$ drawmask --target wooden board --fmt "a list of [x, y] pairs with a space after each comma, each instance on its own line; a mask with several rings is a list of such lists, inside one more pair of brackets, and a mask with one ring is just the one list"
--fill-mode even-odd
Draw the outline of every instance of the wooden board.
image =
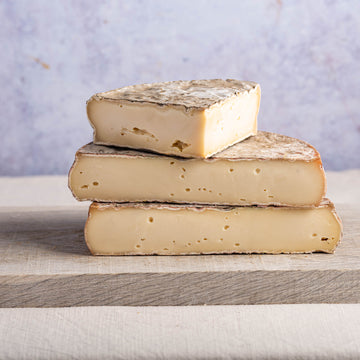
[[0, 209], [0, 307], [53, 307], [109, 305], [196, 305], [314, 303], [360, 303], [360, 208], [354, 204], [336, 206], [344, 225], [344, 238], [334, 255], [324, 254], [298, 255], [243, 255], [163, 256], [94, 257], [89, 254], [83, 239], [83, 228], [88, 209], [83, 207], [43, 208], [32, 209], [28, 208]]

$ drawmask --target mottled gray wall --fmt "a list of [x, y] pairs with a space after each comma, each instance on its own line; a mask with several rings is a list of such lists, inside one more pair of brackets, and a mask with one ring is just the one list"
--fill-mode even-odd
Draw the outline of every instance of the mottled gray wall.
[[253, 80], [262, 84], [262, 95], [259, 128], [298, 137], [308, 141], [319, 149], [327, 169], [343, 169], [360, 166], [360, 0], [349, 1], [227, 0], [202, 1], [192, 0], [108, 1], [0, 0], [0, 81], [1, 85], [0, 110], [0, 126], [2, 142], [0, 157], [0, 175], [51, 174], [67, 173], [76, 149], [91, 139], [91, 130], [85, 114], [85, 100], [94, 93], [130, 84], [180, 79], [220, 78], [233, 78]]

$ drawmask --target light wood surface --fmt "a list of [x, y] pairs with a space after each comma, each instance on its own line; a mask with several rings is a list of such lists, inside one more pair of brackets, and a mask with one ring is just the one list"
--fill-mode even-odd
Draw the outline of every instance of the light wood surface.
[[0, 307], [52, 307], [96, 305], [199, 305], [310, 303], [360, 303], [360, 208], [353, 204], [341, 204], [336, 206], [344, 225], [344, 238], [334, 255], [324, 254], [298, 255], [252, 255], [162, 256], [94, 257], [89, 254], [83, 239], [83, 228], [88, 210], [84, 207], [22, 208], [0, 208]]
[[196, 360], [266, 360], [360, 360], [360, 304], [303, 304], [299, 305], [211, 306], [159, 307], [95, 307], [0, 309], [0, 359], [59, 360], [79, 359], [84, 360], [104, 359], [149, 360], [183, 360], [187, 359]]

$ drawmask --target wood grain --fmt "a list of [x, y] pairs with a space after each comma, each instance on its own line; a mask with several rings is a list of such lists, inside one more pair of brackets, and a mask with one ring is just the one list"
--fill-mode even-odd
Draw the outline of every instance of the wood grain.
[[344, 239], [334, 254], [290, 255], [221, 255], [193, 256], [160, 256], [94, 257], [90, 255], [83, 239], [83, 228], [87, 213], [84, 207], [45, 208], [32, 210], [28, 208], [0, 208], [0, 307], [53, 307], [109, 305], [197, 305], [313, 303], [360, 303], [360, 206], [343, 204], [336, 206], [344, 225]]

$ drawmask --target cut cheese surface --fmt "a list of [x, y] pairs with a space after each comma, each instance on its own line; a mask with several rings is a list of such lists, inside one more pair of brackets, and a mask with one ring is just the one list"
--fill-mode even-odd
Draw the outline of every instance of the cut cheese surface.
[[183, 157], [193, 157], [206, 158], [257, 132], [257, 117], [260, 101], [260, 86], [253, 82], [234, 80], [213, 79], [209, 80], [177, 81], [129, 86], [97, 94], [90, 98], [87, 103], [87, 111], [89, 120], [94, 130], [94, 143], [98, 144], [119, 146], [137, 149], [145, 149], [164, 154], [175, 155]]
[[77, 200], [88, 200], [106, 202], [129, 202], [154, 201], [184, 203], [245, 205], [260, 204], [266, 205], [317, 206], [325, 194], [326, 185], [324, 172], [319, 154], [313, 147], [302, 141], [281, 135], [261, 131], [257, 134], [207, 159], [187, 159], [125, 149], [90, 144], [83, 147], [77, 152], [74, 164], [69, 174], [69, 186]]
[[85, 240], [93, 255], [147, 255], [154, 254], [165, 255], [247, 253], [267, 253], [271, 254], [288, 253], [300, 253], [321, 252], [332, 253], [341, 239], [342, 229], [341, 223], [335, 212], [333, 205], [330, 201], [324, 200], [319, 207], [313, 208], [265, 207], [253, 207], [201, 206], [189, 205], [129, 203], [124, 204], [94, 203], [90, 207], [88, 219], [85, 228]]

